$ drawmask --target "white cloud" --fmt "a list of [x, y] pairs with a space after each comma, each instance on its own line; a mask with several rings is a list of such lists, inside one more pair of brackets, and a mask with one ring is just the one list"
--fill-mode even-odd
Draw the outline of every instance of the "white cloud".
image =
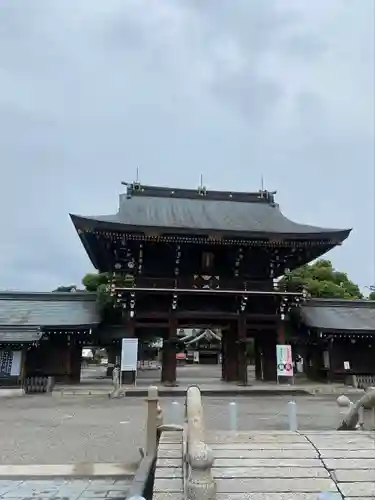
[[115, 212], [121, 180], [132, 180], [139, 165], [142, 182], [193, 186], [198, 184], [201, 172], [208, 187], [257, 190], [263, 173], [268, 188], [279, 190], [278, 200], [287, 215], [302, 222], [341, 227], [353, 226], [356, 230], [345, 245], [332, 253], [336, 265], [348, 271], [362, 286], [374, 280], [374, 95], [373, 88], [374, 54], [374, 3], [370, 0], [351, 2], [343, 0], [236, 1], [216, 0], [181, 2], [177, 0], [111, 0], [13, 1], [2, 7], [0, 22], [0, 202], [2, 239], [0, 243], [0, 288], [50, 289], [62, 283], [76, 283], [90, 266], [68, 217], [68, 211], [85, 214]]

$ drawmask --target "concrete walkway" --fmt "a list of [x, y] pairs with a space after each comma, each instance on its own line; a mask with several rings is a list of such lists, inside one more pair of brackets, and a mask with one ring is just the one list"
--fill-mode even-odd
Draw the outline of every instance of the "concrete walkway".
[[113, 479], [125, 479], [129, 480], [133, 478], [137, 468], [137, 465], [132, 466], [123, 464], [113, 463], [77, 463], [75, 464], [48, 464], [38, 465], [34, 464], [22, 465], [0, 465], [0, 480], [42, 480], [54, 478], [57, 479], [101, 479], [109, 477]]
[[[374, 434], [366, 432], [339, 432], [306, 432], [302, 433], [280, 432], [265, 433], [261, 432], [220, 432], [208, 433], [207, 441], [213, 450], [215, 457], [213, 473], [217, 484], [217, 500], [317, 500], [319, 493], [330, 492], [332, 500], [369, 500], [375, 498], [375, 449]], [[182, 499], [181, 440], [181, 433], [166, 433], [162, 438], [158, 455], [154, 500]]]
[[69, 480], [61, 479], [52, 479], [48, 480], [0, 480], [0, 499], [9, 500], [76, 500], [115, 500], [124, 499], [127, 494], [129, 486], [129, 481], [125, 480], [107, 479], [98, 480], [78, 479]]
[[[257, 396], [288, 395], [322, 395], [363, 393], [363, 391], [339, 384], [316, 384], [298, 376], [294, 385], [288, 385], [262, 382], [255, 380], [255, 370], [253, 366], [248, 366], [248, 387], [240, 386], [235, 383], [229, 383], [221, 381], [221, 365], [189, 365], [177, 367], [177, 387], [166, 387], [160, 382], [161, 373], [160, 369], [140, 370], [138, 373], [136, 386], [123, 386], [116, 396], [146, 397], [148, 386], [157, 385], [161, 396], [185, 396], [187, 388], [191, 385], [198, 385], [205, 396], [228, 396], [253, 395]], [[83, 369], [81, 383], [76, 385], [57, 385], [54, 390], [54, 396], [107, 396], [113, 392], [112, 380], [105, 376], [106, 369], [102, 366]]]
[[23, 389], [21, 388], [1, 388], [0, 386], [0, 398], [4, 397], [5, 398], [21, 397], [25, 395], [25, 393]]

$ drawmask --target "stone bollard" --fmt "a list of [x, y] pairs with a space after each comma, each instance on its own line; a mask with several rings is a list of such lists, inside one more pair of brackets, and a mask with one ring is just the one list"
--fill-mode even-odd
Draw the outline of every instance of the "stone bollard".
[[162, 408], [160, 404], [160, 402], [158, 399], [157, 406], [157, 427], [159, 427], [163, 425], [164, 421], [164, 417]]
[[54, 377], [50, 376], [47, 378], [46, 391], [48, 393], [52, 393], [55, 384], [54, 381]]
[[230, 402], [229, 405], [229, 430], [232, 431], [237, 431], [237, 423], [238, 419], [237, 410], [237, 406], [236, 402]]
[[295, 432], [298, 430], [297, 415], [297, 407], [295, 402], [294, 401], [290, 401], [287, 406], [288, 410], [288, 425], [289, 431]]
[[358, 428], [362, 430], [363, 430], [364, 426], [364, 408], [365, 407], [361, 406], [358, 411]]
[[173, 401], [171, 405], [171, 422], [177, 424], [178, 421], [179, 423], [181, 419], [180, 416], [180, 406], [179, 402], [175, 401]]
[[371, 417], [370, 418], [370, 422], [371, 430], [374, 430], [375, 428], [375, 408], [371, 408], [370, 413]]
[[201, 441], [194, 444], [193, 449], [188, 452], [188, 462], [189, 468], [186, 492], [187, 494], [187, 500], [215, 500], [216, 496], [216, 485], [213, 479], [211, 470], [214, 462], [214, 458], [213, 453], [209, 447], [203, 442]]
[[349, 398], [348, 397], [344, 395], [340, 395], [337, 399], [336, 401], [338, 406], [342, 408], [347, 408], [349, 407], [351, 402]]
[[118, 390], [120, 388], [121, 372], [119, 367], [117, 366], [115, 366], [112, 373], [112, 378], [113, 388], [114, 392]]
[[148, 390], [147, 404], [148, 406], [147, 415], [146, 448], [146, 456], [152, 456], [156, 454], [157, 444], [157, 431], [159, 424], [159, 410], [160, 410], [158, 394], [158, 388], [155, 386], [150, 386]]
[[340, 410], [340, 415], [342, 414], [346, 414], [348, 410], [349, 409], [350, 409], [352, 403], [348, 397], [344, 395], [340, 395], [337, 399], [336, 402]]

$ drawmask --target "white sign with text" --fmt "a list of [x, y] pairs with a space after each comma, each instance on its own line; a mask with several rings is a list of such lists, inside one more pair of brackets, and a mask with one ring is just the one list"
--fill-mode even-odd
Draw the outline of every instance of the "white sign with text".
[[293, 377], [294, 373], [293, 372], [293, 367], [292, 350], [291, 345], [276, 345], [277, 365], [277, 377]]
[[121, 362], [121, 371], [137, 371], [138, 351], [138, 339], [132, 338], [122, 338]]

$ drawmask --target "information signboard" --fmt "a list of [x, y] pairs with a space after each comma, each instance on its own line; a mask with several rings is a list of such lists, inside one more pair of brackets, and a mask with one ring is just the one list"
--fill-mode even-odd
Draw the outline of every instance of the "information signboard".
[[13, 358], [12, 363], [10, 376], [20, 376], [21, 372], [21, 371], [22, 351], [13, 351]]
[[0, 350], [0, 376], [5, 377], [16, 377], [20, 376], [21, 372], [22, 351], [10, 351]]
[[291, 345], [276, 345], [277, 369], [277, 377], [293, 377], [294, 374], [293, 369], [292, 350]]
[[122, 338], [121, 362], [121, 371], [132, 371], [137, 372], [138, 350], [138, 339], [132, 338]]

